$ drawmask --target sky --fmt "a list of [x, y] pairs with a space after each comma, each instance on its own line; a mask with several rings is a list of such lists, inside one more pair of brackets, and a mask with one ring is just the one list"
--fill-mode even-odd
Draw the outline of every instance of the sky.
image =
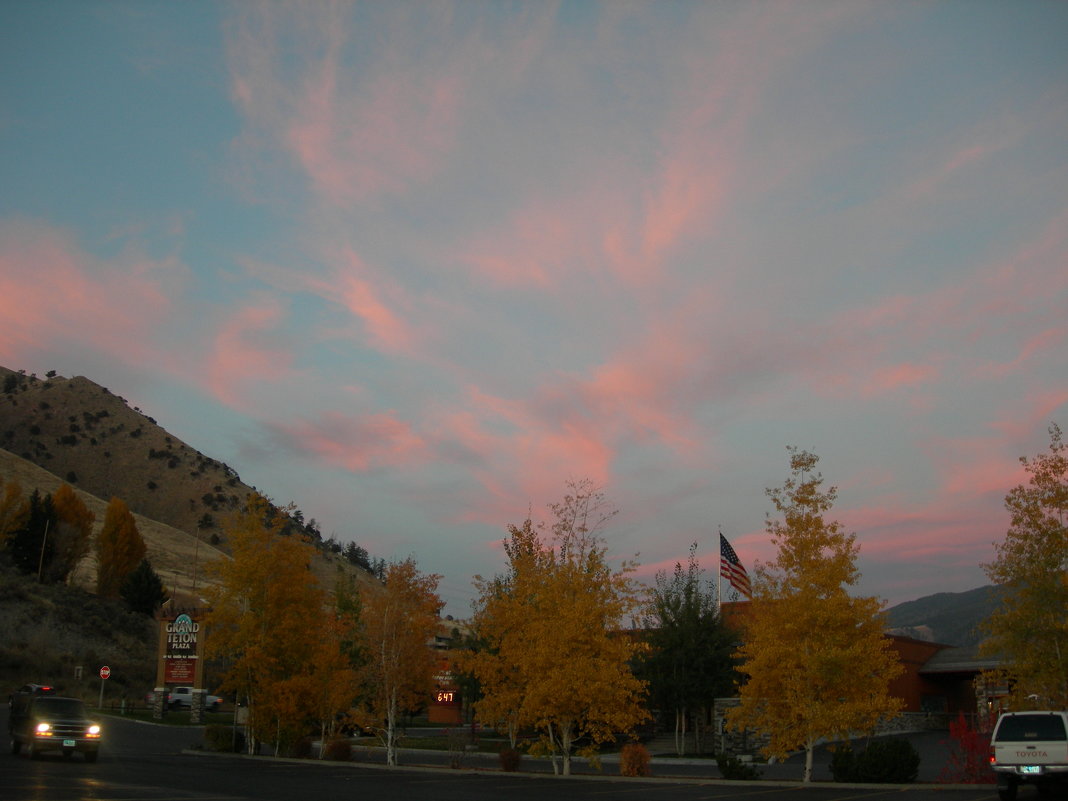
[[414, 557], [422, 571], [438, 573], [448, 614], [469, 615], [473, 575], [503, 571], [505, 529], [563, 497], [568, 481], [592, 480], [618, 514], [603, 532], [612, 559], [637, 558], [643, 582], [686, 558], [690, 543], [713, 579], [721, 530], [747, 567], [774, 559], [766, 491], [789, 477], [789, 445], [812, 452], [838, 497], [830, 515], [858, 537], [859, 593], [895, 602], [987, 584], [982, 568], [1008, 527], [1004, 494], [1026, 479], [1018, 460], [1046, 450], [1051, 422], [1068, 428], [1068, 3], [1038, 0], [657, 2], [214, 2], [7, 0], [0, 4], [0, 365], [39, 374], [83, 375], [127, 399], [191, 446], [226, 463], [278, 503], [294, 502], [323, 532], [387, 560]]

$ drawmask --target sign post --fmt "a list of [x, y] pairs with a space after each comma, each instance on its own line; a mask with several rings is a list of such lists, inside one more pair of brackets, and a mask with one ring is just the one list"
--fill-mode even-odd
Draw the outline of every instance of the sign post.
[[98, 704], [98, 708], [102, 710], [103, 704], [103, 700], [105, 681], [111, 676], [111, 671], [110, 667], [105, 665], [100, 668], [99, 673], [101, 680], [100, 695]]

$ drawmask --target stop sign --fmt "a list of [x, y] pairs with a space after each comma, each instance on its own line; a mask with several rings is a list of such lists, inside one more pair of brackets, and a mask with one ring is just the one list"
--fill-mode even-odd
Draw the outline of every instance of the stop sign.
[[104, 666], [100, 668], [99, 674], [102, 679], [108, 679], [111, 673], [110, 666]]

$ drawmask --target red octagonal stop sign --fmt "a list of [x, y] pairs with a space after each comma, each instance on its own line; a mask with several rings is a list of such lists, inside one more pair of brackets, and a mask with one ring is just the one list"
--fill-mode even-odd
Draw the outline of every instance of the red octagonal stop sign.
[[111, 673], [110, 666], [104, 666], [100, 668], [99, 674], [102, 679], [108, 679]]

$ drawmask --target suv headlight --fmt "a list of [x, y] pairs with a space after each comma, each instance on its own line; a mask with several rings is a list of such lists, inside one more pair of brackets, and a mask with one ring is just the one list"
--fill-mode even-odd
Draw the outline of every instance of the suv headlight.
[[100, 734], [101, 728], [99, 725], [94, 724], [89, 726], [87, 731], [89, 735], [93, 736], [97, 736]]
[[50, 733], [50, 724], [46, 722], [41, 722], [36, 727], [36, 732], [39, 734], [46, 734]]

